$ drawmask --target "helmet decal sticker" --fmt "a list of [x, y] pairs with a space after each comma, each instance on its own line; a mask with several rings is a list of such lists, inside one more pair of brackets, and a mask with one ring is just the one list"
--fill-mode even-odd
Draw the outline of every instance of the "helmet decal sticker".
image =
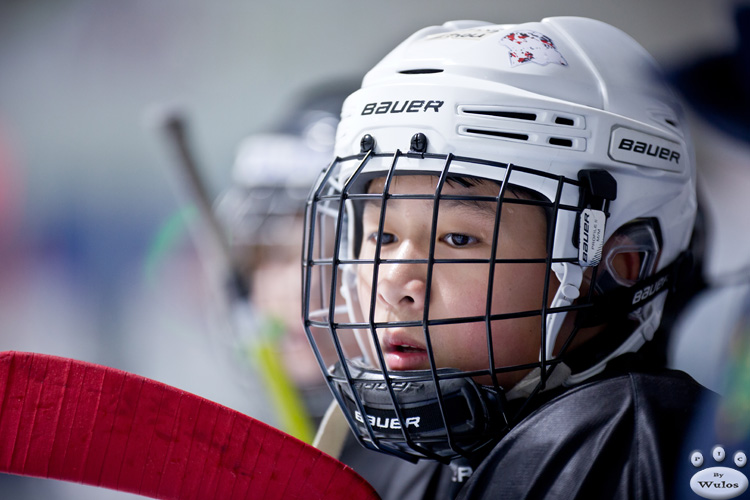
[[501, 43], [509, 49], [510, 63], [512, 67], [520, 65], [525, 63], [532, 62], [542, 65], [553, 63], [563, 66], [567, 66], [568, 64], [564, 57], [558, 51], [554, 43], [549, 37], [538, 32], [529, 30], [525, 31], [512, 32], [501, 39]]

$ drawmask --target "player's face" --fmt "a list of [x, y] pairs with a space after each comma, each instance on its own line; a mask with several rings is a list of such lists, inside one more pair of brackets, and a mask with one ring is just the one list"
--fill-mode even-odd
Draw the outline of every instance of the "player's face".
[[[299, 320], [300, 300], [300, 288], [299, 256], [301, 249], [296, 239], [290, 238], [286, 243], [265, 247], [257, 255], [252, 276], [252, 295], [251, 300], [255, 309], [264, 320], [254, 328], [266, 329], [264, 339], [279, 342], [275, 346], [281, 353], [280, 359], [291, 379], [300, 386], [314, 385], [321, 382], [319, 366], [311, 353], [303, 327]], [[284, 228], [287, 234], [299, 234], [302, 230], [302, 219], [290, 220]]]
[[[428, 266], [424, 263], [381, 263], [378, 270], [374, 314], [375, 322], [421, 322], [428, 306], [428, 320], [455, 318], [475, 318], [470, 322], [429, 326], [429, 337], [437, 366], [457, 368], [464, 371], [488, 370], [489, 364], [487, 329], [491, 329], [495, 367], [538, 362], [545, 270], [545, 263], [496, 263], [491, 282], [488, 263], [441, 263], [440, 259], [490, 259], [497, 206], [496, 202], [440, 200], [434, 254], [435, 261], [429, 286], [429, 305], [426, 300]], [[432, 200], [391, 199], [387, 202], [380, 259], [428, 259], [434, 206]], [[538, 206], [505, 203], [502, 208], [495, 259], [543, 259], [546, 255], [546, 217]], [[403, 326], [377, 330], [388, 370], [429, 369], [426, 337], [422, 326]], [[379, 202], [368, 202], [363, 211], [363, 240], [360, 259], [374, 258], [381, 208]], [[388, 192], [394, 194], [434, 194], [437, 180], [434, 176], [395, 176]], [[500, 188], [496, 183], [488, 182], [467, 186], [453, 182], [444, 186], [442, 194], [496, 196]], [[365, 317], [369, 316], [373, 274], [373, 265], [361, 265], [358, 271], [358, 292]], [[493, 315], [536, 311], [536, 313], [516, 318], [491, 321], [489, 325], [483, 320], [489, 304]], [[499, 382], [510, 388], [526, 371], [499, 374]], [[370, 193], [383, 192], [383, 179], [371, 182]], [[553, 286], [548, 295], [548, 303], [556, 290]], [[477, 381], [487, 382], [490, 378], [478, 376]]]
[[[277, 244], [263, 248], [263, 252], [258, 252], [255, 261], [255, 266], [251, 276], [253, 281], [251, 289], [253, 293], [251, 300], [256, 308], [267, 317], [273, 317], [282, 322], [286, 331], [300, 332], [304, 339], [304, 332], [298, 318], [300, 307], [300, 289], [299, 254], [301, 250], [297, 241], [291, 238], [284, 244]], [[302, 220], [299, 218], [288, 221], [284, 228], [287, 234], [299, 234], [302, 230]]]

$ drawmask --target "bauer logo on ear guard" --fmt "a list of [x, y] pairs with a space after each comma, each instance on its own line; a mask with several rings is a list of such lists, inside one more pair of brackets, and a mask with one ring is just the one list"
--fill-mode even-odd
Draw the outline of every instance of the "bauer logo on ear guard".
[[605, 213], [599, 210], [584, 209], [580, 216], [579, 251], [579, 264], [584, 267], [592, 267], [598, 265], [601, 259], [603, 245], [604, 243], [604, 234], [606, 219]]

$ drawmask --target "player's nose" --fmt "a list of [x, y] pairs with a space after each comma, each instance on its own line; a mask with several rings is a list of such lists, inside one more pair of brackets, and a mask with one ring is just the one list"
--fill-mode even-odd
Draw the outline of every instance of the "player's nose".
[[421, 311], [425, 307], [427, 270], [427, 253], [408, 241], [400, 245], [398, 252], [390, 255], [386, 262], [380, 264], [378, 271], [378, 277], [375, 289], [379, 303], [383, 303], [389, 308]]

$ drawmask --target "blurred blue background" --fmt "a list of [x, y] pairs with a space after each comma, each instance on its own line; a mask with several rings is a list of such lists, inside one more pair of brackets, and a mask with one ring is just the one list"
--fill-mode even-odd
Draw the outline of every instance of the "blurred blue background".
[[[278, 0], [274, 2], [173, 0], [1, 0], [0, 5], [0, 345], [3, 350], [35, 351], [82, 359], [130, 371], [174, 385], [274, 423], [261, 398], [240, 385], [212, 336], [212, 312], [200, 259], [186, 229], [194, 218], [191, 203], [176, 181], [170, 154], [154, 123], [154, 111], [165, 105], [180, 106], [190, 121], [190, 136], [213, 196], [226, 186], [239, 140], [278, 121], [301, 91], [326, 80], [360, 77], [392, 47], [421, 27], [456, 19], [478, 19], [508, 24], [559, 15], [594, 17], [621, 28], [638, 40], [667, 68], [676, 67], [699, 56], [729, 47], [734, 41], [730, 0], [639, 0], [627, 2], [594, 0], [472, 1], [439, 4], [426, 0], [363, 2]], [[750, 180], [746, 150], [724, 143], [696, 122], [696, 136], [706, 188], [718, 194], [709, 210], [730, 215], [715, 223], [710, 271], [719, 277], [750, 262], [746, 218]], [[127, 496], [73, 486], [4, 478], [0, 483], [2, 498], [28, 498], [48, 489], [52, 498]]]

